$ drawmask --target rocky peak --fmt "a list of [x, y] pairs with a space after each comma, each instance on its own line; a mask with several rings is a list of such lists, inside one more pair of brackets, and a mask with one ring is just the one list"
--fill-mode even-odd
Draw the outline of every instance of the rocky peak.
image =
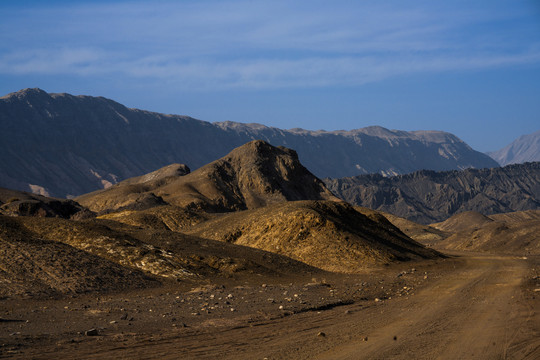
[[31, 100], [33, 101], [46, 98], [50, 98], [49, 94], [43, 90], [39, 88], [27, 88], [6, 95], [0, 98], [0, 99], [11, 100], [17, 99], [18, 100]]

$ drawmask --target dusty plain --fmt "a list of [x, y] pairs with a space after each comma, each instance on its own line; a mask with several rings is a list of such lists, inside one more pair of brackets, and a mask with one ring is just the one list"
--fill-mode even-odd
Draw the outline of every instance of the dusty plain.
[[[451, 252], [449, 258], [421, 262], [396, 264], [364, 274], [345, 275], [321, 272], [296, 276], [270, 277], [244, 275], [197, 285], [171, 282], [158, 287], [130, 292], [86, 295], [46, 300], [0, 300], [0, 357], [19, 359], [96, 359], [100, 358], [137, 359], [394, 359], [470, 358], [491, 359], [538, 359], [540, 355], [540, 318], [538, 314], [540, 289], [540, 256], [527, 257], [461, 252]], [[93, 336], [88, 331], [94, 329], [98, 334]]]

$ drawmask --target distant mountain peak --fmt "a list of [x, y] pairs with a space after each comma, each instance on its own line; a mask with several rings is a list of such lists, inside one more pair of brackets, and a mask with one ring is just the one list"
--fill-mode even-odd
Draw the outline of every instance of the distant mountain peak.
[[4, 96], [0, 98], [1, 99], [7, 99], [15, 97], [15, 98], [22, 99], [26, 98], [45, 97], [50, 97], [49, 93], [39, 88], [27, 88], [11, 93]]
[[540, 130], [533, 133], [521, 136], [510, 144], [503, 148], [497, 151], [486, 153], [503, 166], [510, 164], [540, 161]]
[[232, 150], [227, 157], [234, 157], [253, 160], [255, 158], [261, 160], [268, 158], [268, 156], [278, 156], [282, 153], [292, 157], [293, 159], [298, 160], [298, 155], [296, 151], [292, 149], [287, 148], [283, 146], [274, 146], [263, 140], [254, 140]]

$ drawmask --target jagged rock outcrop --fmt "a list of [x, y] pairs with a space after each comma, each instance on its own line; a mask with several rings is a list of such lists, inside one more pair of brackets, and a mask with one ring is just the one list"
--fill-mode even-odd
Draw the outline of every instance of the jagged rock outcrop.
[[325, 186], [324, 183], [312, 174], [301, 164], [295, 151], [282, 147], [275, 147], [263, 141], [255, 140], [235, 149], [224, 157], [204, 166], [189, 174], [181, 176], [174, 175], [147, 181], [141, 184], [131, 179], [106, 189], [84, 195], [77, 198], [80, 203], [92, 210], [98, 212], [131, 208], [151, 199], [156, 199], [154, 203], [150, 202], [147, 207], [168, 204], [190, 209], [223, 212], [259, 208], [272, 203], [299, 200], [338, 200]]
[[455, 214], [467, 211], [475, 211], [485, 215], [514, 211], [540, 209], [540, 163], [536, 162], [489, 169], [469, 169], [461, 171], [436, 172], [432, 171], [420, 171], [409, 174], [385, 178], [379, 175], [368, 175], [338, 179], [326, 179], [325, 182], [330, 190], [339, 197], [351, 203], [386, 212], [424, 224], [442, 221]]
[[255, 139], [264, 140], [276, 146], [285, 146], [296, 150], [303, 164], [319, 177], [339, 177], [370, 173], [398, 174], [423, 169], [445, 170], [497, 166], [496, 162], [484, 154], [475, 151], [454, 135], [436, 131], [405, 132], [373, 127], [349, 131], [309, 131], [300, 129], [284, 130], [256, 124], [242, 124], [230, 122], [212, 123], [197, 120], [186, 116], [168, 115], [128, 108], [116, 102], [101, 97], [77, 96], [66, 94], [49, 94], [39, 89], [26, 89], [0, 98], [0, 186], [52, 196], [66, 197], [79, 195], [110, 186], [122, 180], [144, 174], [172, 163], [182, 163], [196, 169], [226, 154], [236, 147]]
[[517, 163], [533, 162], [540, 161], [540, 131], [537, 132], [521, 136], [510, 144], [500, 150], [488, 153], [489, 157], [490, 156], [500, 164], [504, 166], [505, 165]]

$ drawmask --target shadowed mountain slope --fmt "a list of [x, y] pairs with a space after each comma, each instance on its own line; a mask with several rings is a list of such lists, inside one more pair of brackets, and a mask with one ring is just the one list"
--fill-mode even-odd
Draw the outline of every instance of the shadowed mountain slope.
[[441, 170], [498, 166], [496, 162], [486, 155], [475, 151], [454, 135], [436, 131], [421, 131], [409, 132], [373, 127], [348, 131], [309, 131], [300, 129], [284, 130], [256, 124], [242, 124], [230, 122], [212, 123], [197, 120], [186, 116], [168, 115], [128, 108], [114, 101], [100, 97], [49, 94], [39, 89], [25, 89], [0, 98], [0, 186], [54, 196], [76, 196], [106, 187], [125, 179], [143, 174], [172, 163], [184, 163], [196, 169], [226, 154], [236, 147], [256, 139], [264, 140], [276, 146], [284, 146], [296, 149], [303, 164], [319, 177], [339, 177], [370, 173], [398, 174], [423, 169]]
[[486, 215], [514, 211], [540, 209], [540, 163], [536, 162], [489, 169], [469, 169], [461, 171], [436, 172], [432, 171], [422, 171], [386, 178], [379, 175], [368, 175], [338, 179], [326, 179], [325, 183], [332, 192], [344, 200], [354, 204], [393, 214], [419, 223], [426, 224], [444, 220], [455, 214], [466, 211], [475, 211]]
[[117, 210], [145, 202], [154, 206], [166, 203], [181, 207], [216, 212], [252, 209], [278, 202], [300, 200], [338, 200], [326, 188], [323, 182], [310, 173], [299, 161], [296, 153], [292, 150], [281, 147], [275, 147], [263, 141], [257, 140], [246, 144], [232, 151], [224, 157], [200, 168], [189, 174], [182, 176], [175, 175], [135, 184], [130, 180], [107, 189], [84, 195], [77, 198], [80, 203], [94, 211]]
[[327, 201], [297, 201], [275, 204], [258, 209], [226, 214], [191, 227], [186, 233], [216, 240], [258, 248], [287, 256], [325, 270], [349, 273], [353, 273], [394, 261], [433, 258], [440, 256], [437, 252], [426, 248], [412, 240], [395, 227], [383, 217], [374, 220], [358, 212], [347, 203]]

